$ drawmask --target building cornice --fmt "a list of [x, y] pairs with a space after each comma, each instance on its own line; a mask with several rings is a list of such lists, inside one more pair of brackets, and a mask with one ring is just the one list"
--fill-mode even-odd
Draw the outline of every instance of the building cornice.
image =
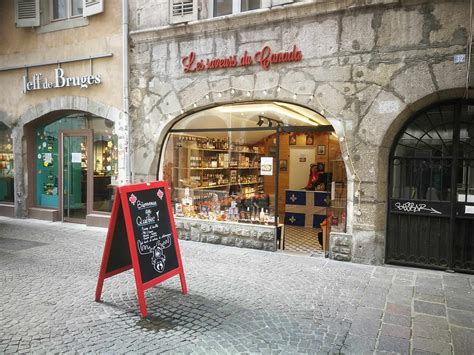
[[348, 10], [352, 11], [356, 8], [369, 7], [384, 5], [396, 5], [400, 4], [400, 0], [333, 0], [335, 1], [316, 2], [304, 2], [291, 4], [225, 16], [190, 22], [186, 24], [170, 25], [133, 31], [129, 32], [132, 42], [137, 43], [148, 42], [191, 35], [216, 32], [219, 31], [230, 31], [240, 29], [245, 26], [257, 26], [270, 23], [285, 21], [293, 21], [297, 19]]

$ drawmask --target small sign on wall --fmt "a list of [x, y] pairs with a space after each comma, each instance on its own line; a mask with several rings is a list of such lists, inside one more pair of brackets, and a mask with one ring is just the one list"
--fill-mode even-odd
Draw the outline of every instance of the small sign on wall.
[[71, 163], [81, 163], [81, 153], [71, 153]]
[[273, 158], [271, 157], [261, 157], [261, 165], [260, 163], [261, 168], [260, 175], [271, 176], [273, 175]]

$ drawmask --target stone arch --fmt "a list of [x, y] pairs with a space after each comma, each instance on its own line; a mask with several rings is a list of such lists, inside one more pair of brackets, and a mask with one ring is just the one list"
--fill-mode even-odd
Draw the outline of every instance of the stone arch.
[[106, 118], [119, 125], [122, 120], [120, 119], [126, 115], [120, 110], [107, 104], [99, 102], [87, 97], [75, 96], [57, 96], [33, 106], [27, 109], [20, 117], [17, 126], [23, 126], [50, 112], [62, 110], [71, 110], [88, 112], [98, 116]]
[[[379, 168], [377, 179], [377, 199], [386, 206], [388, 200], [389, 164], [390, 153], [393, 145], [401, 129], [420, 111], [432, 105], [455, 99], [461, 99], [464, 93], [464, 89], [450, 89], [431, 93], [413, 102], [406, 105], [402, 111], [400, 111], [393, 121], [388, 126], [384, 132], [380, 132], [381, 134], [380, 146], [378, 148], [378, 157], [377, 164]], [[385, 207], [382, 214], [382, 220], [379, 225], [383, 225], [384, 235], [384, 241], [386, 237], [386, 232], [387, 212]], [[473, 91], [468, 94], [470, 98], [474, 97]]]
[[[23, 142], [25, 133], [26, 125], [52, 112], [65, 111], [79, 111], [93, 114], [105, 118], [114, 122], [115, 126], [115, 131], [119, 140], [119, 150], [123, 151], [123, 154], [127, 154], [124, 148], [128, 143], [128, 122], [125, 118], [127, 117], [125, 113], [117, 108], [107, 104], [99, 102], [87, 97], [77, 96], [58, 96], [30, 107], [24, 112], [20, 116], [17, 122], [12, 128], [14, 154], [16, 162], [22, 162], [15, 168], [15, 215], [18, 217], [27, 217], [28, 192], [28, 174], [26, 174], [27, 167], [23, 163], [24, 158], [27, 153], [26, 146]], [[121, 176], [125, 176], [123, 171]], [[122, 160], [127, 158], [123, 156]]]

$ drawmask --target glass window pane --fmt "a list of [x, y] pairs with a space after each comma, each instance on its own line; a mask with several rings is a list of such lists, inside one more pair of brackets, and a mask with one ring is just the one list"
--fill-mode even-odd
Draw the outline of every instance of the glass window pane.
[[53, 18], [54, 20], [58, 19], [62, 19], [67, 17], [67, 0], [53, 0], [52, 5], [53, 3]]
[[58, 208], [58, 188], [59, 172], [58, 168], [59, 164], [59, 130], [83, 129], [87, 128], [87, 118], [82, 114], [73, 114], [59, 119], [47, 125], [36, 128], [35, 132], [36, 152], [35, 156], [36, 176], [36, 205], [39, 206]]
[[266, 140], [276, 132], [266, 131], [212, 132], [200, 132], [195, 134], [177, 133], [170, 134], [165, 151], [163, 170], [164, 179], [169, 183], [174, 210], [177, 216], [193, 217], [202, 219], [250, 223], [273, 224], [275, 213], [275, 170], [271, 176], [261, 176], [260, 171], [261, 158], [268, 155], [265, 146]]
[[454, 106], [450, 105], [444, 105], [422, 113], [411, 122], [399, 140], [395, 153], [396, 156], [403, 157], [445, 157], [452, 156], [453, 136]]
[[79, 16], [83, 14], [83, 1], [81, 0], [71, 0], [71, 10], [72, 16]]
[[14, 178], [13, 151], [11, 135], [11, 130], [4, 124], [0, 121], [0, 201], [5, 202], [14, 202]]
[[449, 160], [433, 159], [403, 159], [395, 158], [392, 163], [392, 198], [415, 200], [448, 201], [450, 200], [451, 165]]
[[93, 184], [93, 211], [111, 212], [112, 204], [115, 188], [118, 184], [118, 145], [117, 147], [118, 137], [113, 132], [113, 122], [109, 120], [101, 118], [95, 118], [90, 121], [90, 127], [94, 132], [93, 157], [94, 161]]
[[260, 8], [260, 0], [241, 0], [241, 11], [243, 12], [251, 10], [255, 10]]
[[220, 16], [232, 14], [232, 6], [233, 8], [232, 0], [214, 0], [214, 16]]

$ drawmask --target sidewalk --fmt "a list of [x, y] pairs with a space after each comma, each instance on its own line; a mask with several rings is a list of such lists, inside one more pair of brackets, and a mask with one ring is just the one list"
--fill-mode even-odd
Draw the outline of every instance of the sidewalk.
[[94, 294], [106, 233], [104, 229], [71, 224], [0, 218], [0, 353], [92, 352], [97, 353], [199, 353], [203, 354], [242, 353], [376, 353], [387, 352], [422, 354], [441, 353], [474, 354], [474, 275], [452, 274], [436, 271], [389, 266], [377, 267], [332, 261], [327, 259], [267, 252], [191, 242], [180, 241], [189, 292], [185, 297], [181, 295], [178, 277], [145, 292], [150, 317], [142, 320], [139, 315], [133, 273], [129, 271], [106, 280], [101, 304], [94, 302]]

